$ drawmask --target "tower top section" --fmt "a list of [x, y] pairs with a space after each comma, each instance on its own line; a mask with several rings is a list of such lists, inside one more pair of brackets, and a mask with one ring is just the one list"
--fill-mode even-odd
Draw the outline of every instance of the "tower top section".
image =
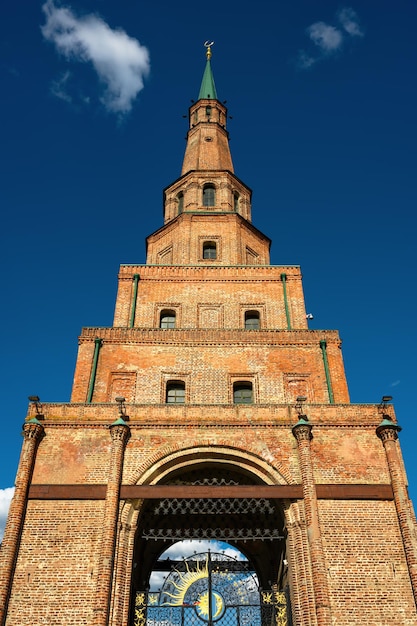
[[[185, 153], [180, 177], [164, 190], [164, 224], [175, 221], [177, 226], [181, 224], [185, 225], [187, 219], [196, 220], [198, 215], [211, 225], [212, 233], [220, 228], [219, 214], [230, 216], [224, 219], [241, 224], [241, 218], [251, 223], [251, 190], [235, 175], [229, 145], [229, 136], [226, 128], [227, 118], [227, 107], [218, 98], [211, 65], [213, 41], [206, 41], [204, 45], [206, 49], [206, 64], [197, 101], [193, 101], [189, 109], [189, 127], [187, 132]], [[242, 264], [242, 257], [237, 248], [245, 245], [240, 241], [241, 235], [235, 234], [228, 249], [234, 249], [233, 256], [222, 254], [222, 264]], [[257, 231], [256, 237], [260, 236], [263, 242], [256, 247], [262, 250], [258, 254], [258, 264], [269, 262], [269, 239]], [[158, 263], [158, 253], [151, 236], [148, 240], [148, 263]], [[196, 264], [191, 248], [181, 258], [181, 263]], [[175, 262], [173, 257], [169, 263]]]
[[187, 136], [187, 145], [181, 174], [184, 175], [192, 171], [226, 171], [233, 172], [233, 166], [229, 147], [228, 134], [226, 129], [227, 109], [218, 99], [211, 64], [212, 51], [211, 46], [215, 43], [206, 41], [206, 65], [202, 80], [198, 100], [189, 108], [189, 130]]
[[204, 45], [207, 48], [206, 55], [207, 60], [198, 98], [201, 99], [217, 99], [217, 94], [213, 75], [211, 67], [211, 55], [212, 57], [211, 46], [215, 43], [213, 42], [206, 41]]

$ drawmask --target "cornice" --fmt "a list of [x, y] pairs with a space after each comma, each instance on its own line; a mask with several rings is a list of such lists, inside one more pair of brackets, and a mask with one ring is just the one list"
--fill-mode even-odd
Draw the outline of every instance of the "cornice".
[[[246, 280], [253, 280], [253, 274], [259, 274], [263, 273], [267, 274], [264, 280], [271, 280], [270, 274], [276, 274], [280, 282], [282, 282], [281, 273], [285, 272], [295, 271], [287, 275], [286, 282], [300, 278], [300, 265], [221, 265], [217, 264], [208, 266], [206, 265], [170, 265], [148, 264], [120, 264], [119, 278], [130, 278], [134, 273], [139, 273], [142, 280], [155, 275], [169, 272], [179, 277], [183, 275], [184, 279], [189, 279], [191, 273], [198, 273], [205, 272], [214, 274], [214, 280], [220, 271], [224, 274], [231, 274], [234, 280], [238, 280], [236, 274], [249, 274]], [[222, 276], [219, 280], [223, 281], [226, 276]], [[259, 275], [256, 280], [260, 280]]]
[[294, 330], [284, 330], [266, 329], [251, 331], [243, 329], [203, 329], [187, 328], [179, 329], [104, 327], [84, 327], [79, 338], [80, 343], [94, 342], [98, 337], [103, 341], [103, 347], [106, 343], [113, 344], [140, 344], [190, 346], [198, 345], [208, 347], [222, 345], [276, 347], [319, 347], [319, 342], [324, 339], [330, 345], [341, 346], [341, 341], [337, 330], [310, 330], [306, 329]]
[[[164, 404], [133, 404], [127, 403], [126, 412], [129, 417], [128, 425], [132, 430], [161, 429], [182, 429], [186, 427], [236, 430], [241, 429], [250, 430], [256, 428], [290, 430], [298, 421], [299, 417], [292, 404], [256, 404], [244, 406], [230, 404], [187, 404], [179, 406], [171, 406]], [[44, 428], [108, 428], [114, 421], [117, 416], [117, 406], [113, 403], [42, 403], [43, 418], [42, 423]], [[307, 404], [304, 409], [314, 430], [339, 429], [375, 429], [380, 421], [379, 405], [331, 404]], [[31, 404], [27, 419], [32, 419], [36, 410]], [[394, 410], [390, 409], [390, 418], [396, 425]]]

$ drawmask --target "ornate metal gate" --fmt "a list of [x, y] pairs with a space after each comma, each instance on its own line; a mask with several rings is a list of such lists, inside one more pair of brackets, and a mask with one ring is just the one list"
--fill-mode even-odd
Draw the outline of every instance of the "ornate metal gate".
[[287, 612], [287, 593], [274, 589], [265, 591], [259, 589], [256, 575], [248, 561], [240, 561], [223, 553], [213, 553], [208, 551], [167, 565], [167, 575], [160, 591], [156, 592], [149, 591], [136, 592], [134, 626], [214, 626], [290, 626], [289, 610]]

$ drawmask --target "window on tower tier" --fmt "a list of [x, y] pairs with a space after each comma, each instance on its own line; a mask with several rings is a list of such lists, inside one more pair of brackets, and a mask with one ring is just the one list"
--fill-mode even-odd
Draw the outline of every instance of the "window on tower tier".
[[216, 259], [217, 257], [217, 247], [215, 242], [210, 241], [203, 243], [203, 259]]
[[177, 195], [178, 207], [178, 214], [182, 213], [184, 208], [184, 196], [183, 192], [181, 192]]
[[175, 404], [185, 404], [185, 383], [182, 381], [168, 381], [166, 388], [166, 403]]
[[260, 328], [260, 315], [258, 311], [246, 311], [245, 314], [245, 329], [248, 330], [259, 330]]
[[239, 205], [239, 194], [236, 192], [235, 191], [233, 195], [234, 211], [238, 211]]
[[203, 189], [203, 206], [207, 207], [211, 206], [215, 206], [215, 188], [213, 184], [206, 184]]
[[251, 382], [240, 381], [242, 382], [235, 382], [233, 385], [233, 400], [234, 404], [251, 404], [253, 401], [253, 388]]
[[176, 324], [176, 316], [175, 311], [167, 310], [165, 310], [161, 312], [160, 317], [160, 328], [166, 329], [175, 328]]

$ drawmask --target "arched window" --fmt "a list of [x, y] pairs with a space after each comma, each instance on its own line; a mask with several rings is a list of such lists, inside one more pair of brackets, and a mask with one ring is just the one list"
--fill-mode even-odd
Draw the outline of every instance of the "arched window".
[[182, 213], [184, 208], [184, 196], [183, 192], [179, 192], [177, 196], [178, 206], [178, 214]]
[[179, 404], [185, 404], [185, 383], [182, 381], [175, 380], [173, 381], [169, 381], [166, 386], [166, 403]]
[[245, 329], [248, 330], [259, 330], [260, 328], [260, 315], [258, 311], [252, 310], [250, 311], [246, 311], [245, 314]]
[[176, 315], [175, 311], [169, 310], [163, 310], [160, 314], [160, 328], [166, 329], [175, 328], [176, 322]]
[[234, 404], [251, 404], [253, 401], [253, 387], [251, 382], [245, 381], [241, 381], [233, 383], [233, 400]]
[[217, 257], [217, 246], [215, 242], [211, 241], [208, 241], [203, 243], [203, 259], [216, 259]]
[[209, 207], [210, 206], [215, 206], [215, 188], [213, 184], [206, 184], [203, 188], [203, 206]]
[[238, 211], [239, 205], [239, 194], [236, 192], [234, 192], [233, 197], [233, 201], [234, 211]]

